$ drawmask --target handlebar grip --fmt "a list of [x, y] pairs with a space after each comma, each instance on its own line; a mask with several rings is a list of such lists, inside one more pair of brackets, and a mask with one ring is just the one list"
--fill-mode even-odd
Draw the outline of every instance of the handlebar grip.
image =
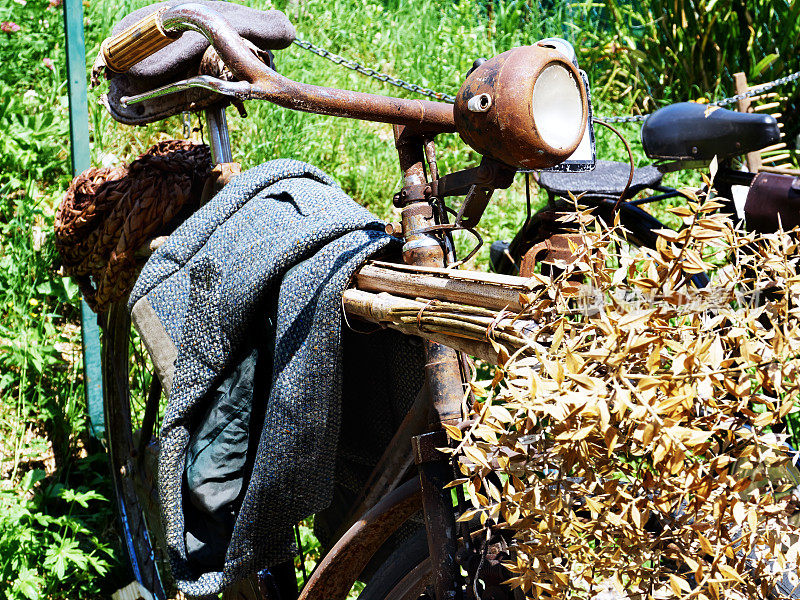
[[176, 40], [180, 34], [170, 35], [163, 29], [161, 17], [168, 7], [164, 7], [147, 16], [118, 34], [104, 40], [101, 45], [101, 53], [106, 66], [112, 71], [119, 73], [123, 73], [127, 71], [134, 65]]

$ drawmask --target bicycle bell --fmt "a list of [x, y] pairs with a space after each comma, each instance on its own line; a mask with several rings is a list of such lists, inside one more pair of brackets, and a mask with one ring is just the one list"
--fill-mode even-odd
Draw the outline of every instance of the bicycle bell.
[[536, 45], [515, 48], [486, 61], [469, 74], [457, 94], [454, 110], [455, 124], [462, 139], [478, 152], [515, 167], [527, 169], [539, 169], [551, 167], [565, 160], [575, 151], [584, 133], [588, 115], [587, 94], [578, 71], [564, 55], [555, 48]]

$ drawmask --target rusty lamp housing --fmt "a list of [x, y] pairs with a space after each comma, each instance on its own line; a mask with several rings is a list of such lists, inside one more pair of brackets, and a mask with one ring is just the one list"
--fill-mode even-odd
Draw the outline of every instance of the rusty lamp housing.
[[577, 69], [559, 52], [553, 48], [537, 46], [524, 46], [507, 51], [483, 63], [469, 75], [457, 94], [454, 110], [455, 124], [462, 139], [478, 152], [517, 168], [532, 169], [549, 168], [567, 159], [577, 148], [585, 130], [588, 112], [586, 91]]

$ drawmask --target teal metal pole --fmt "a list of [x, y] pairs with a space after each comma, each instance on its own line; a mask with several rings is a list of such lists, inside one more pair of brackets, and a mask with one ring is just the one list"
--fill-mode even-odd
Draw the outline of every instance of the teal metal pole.
[[[84, 37], [82, 0], [63, 0], [70, 115], [70, 128], [72, 171], [75, 176], [90, 167], [91, 160], [89, 134], [88, 98], [87, 93], [85, 43]], [[81, 305], [83, 353], [85, 391], [92, 434], [99, 439], [104, 436], [104, 424], [100, 338], [97, 317], [83, 299]]]

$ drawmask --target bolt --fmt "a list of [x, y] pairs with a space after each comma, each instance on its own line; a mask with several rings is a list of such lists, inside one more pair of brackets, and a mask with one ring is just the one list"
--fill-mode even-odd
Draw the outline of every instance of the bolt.
[[395, 222], [391, 223], [387, 223], [385, 228], [385, 232], [390, 235], [397, 237], [401, 237], [402, 229], [401, 223]]

